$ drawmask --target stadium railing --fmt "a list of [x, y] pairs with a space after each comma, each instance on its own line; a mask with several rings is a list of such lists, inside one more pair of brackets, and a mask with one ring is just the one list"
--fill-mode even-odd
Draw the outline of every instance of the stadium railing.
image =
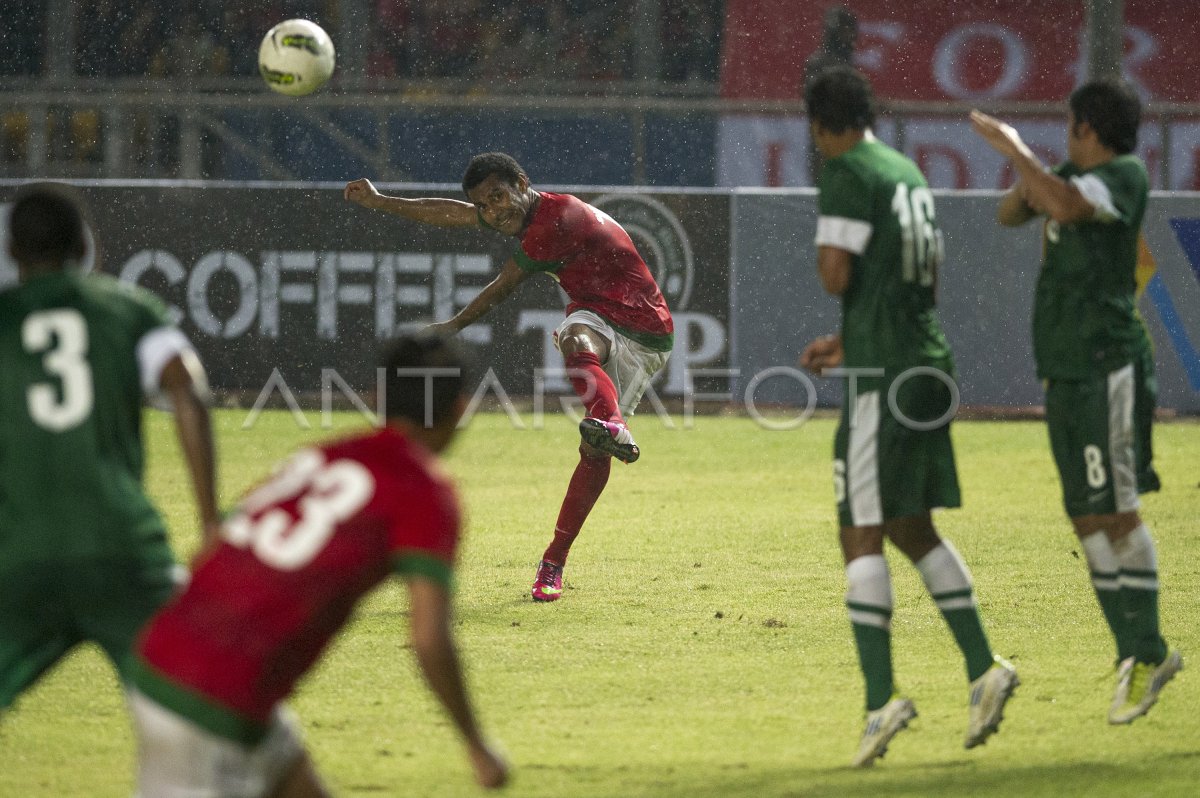
[[[205, 150], [226, 149], [253, 163], [261, 176], [268, 179], [304, 179], [285, 164], [273, 142], [247, 134], [229, 123], [229, 113], [252, 119], [299, 113], [331, 142], [373, 169], [373, 174], [386, 182], [412, 179], [389, 157], [387, 136], [379, 135], [376, 146], [344, 128], [335, 115], [349, 111], [372, 117], [382, 130], [389, 115], [456, 112], [509, 114], [549, 114], [621, 120], [629, 130], [630, 184], [645, 185], [647, 156], [646, 120], [650, 116], [716, 120], [727, 115], [803, 116], [801, 101], [730, 100], [713, 96], [713, 85], [623, 82], [600, 85], [525, 85], [515, 94], [476, 84], [430, 81], [376, 82], [369, 91], [334, 87], [301, 99], [273, 95], [256, 79], [198, 81], [193, 90], [164, 89], [159, 81], [133, 79], [49, 84], [44, 81], [7, 81], [0, 99], [0, 177], [225, 179], [219, 160], [206, 159]], [[953, 102], [882, 102], [881, 112], [894, 122], [901, 147], [909, 120], [965, 115], [974, 104]], [[1157, 165], [1161, 185], [1169, 185], [1171, 149], [1168, 145], [1172, 123], [1200, 117], [1200, 103], [1149, 103], [1146, 120], [1161, 126], [1162, 156]], [[989, 111], [1011, 118], [1058, 118], [1063, 113], [1061, 103], [996, 101], [979, 103]]]

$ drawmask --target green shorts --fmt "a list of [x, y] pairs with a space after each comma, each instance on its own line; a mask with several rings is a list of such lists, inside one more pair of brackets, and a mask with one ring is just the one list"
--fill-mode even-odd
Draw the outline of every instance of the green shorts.
[[[868, 391], [845, 403], [835, 439], [834, 480], [840, 525], [845, 527], [872, 526], [894, 519], [922, 514], [936, 507], [960, 507], [961, 499], [950, 435], [950, 420], [945, 417], [952, 406], [951, 390], [943, 380], [932, 376], [919, 376], [906, 380], [896, 393], [894, 407], [889, 406], [887, 390]], [[916, 428], [931, 426], [943, 417], [945, 421], [930, 429]]]
[[75, 559], [24, 564], [7, 571], [0, 565], [0, 711], [10, 706], [17, 697], [70, 650], [83, 641], [94, 641], [106, 652], [124, 681], [128, 655], [138, 632], [151, 615], [171, 597], [176, 589], [173, 566], [130, 560]]
[[1140, 493], [1159, 490], [1159, 479], [1152, 466], [1151, 430], [1157, 393], [1152, 357], [1148, 351], [1135, 361], [1105, 375], [1085, 380], [1048, 380], [1046, 386], [1046, 416], [1052, 452], [1060, 475], [1066, 512], [1071, 517], [1138, 510]]

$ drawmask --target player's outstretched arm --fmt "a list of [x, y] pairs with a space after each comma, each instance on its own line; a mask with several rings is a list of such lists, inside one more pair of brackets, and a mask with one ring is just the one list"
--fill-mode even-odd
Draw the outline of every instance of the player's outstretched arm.
[[1016, 169], [1024, 189], [1024, 201], [1032, 208], [1043, 212], [1052, 219], [1064, 224], [1086, 220], [1095, 214], [1095, 208], [1082, 194], [1074, 184], [1047, 170], [1033, 151], [1026, 145], [1013, 127], [975, 109], [971, 112], [970, 119], [973, 129], [994, 149], [1011, 162]]
[[518, 266], [514, 260], [510, 258], [505, 263], [496, 277], [466, 306], [450, 319], [430, 325], [429, 330], [444, 334], [453, 334], [463, 329], [484, 316], [511, 294], [531, 274]]
[[444, 227], [478, 226], [478, 217], [474, 204], [447, 198], [418, 198], [410, 199], [386, 196], [378, 192], [369, 179], [362, 178], [347, 183], [344, 189], [344, 199], [374, 210], [380, 210], [418, 222]]
[[477, 782], [485, 788], [499, 788], [507, 782], [508, 765], [487, 742], [480, 731], [468, 698], [459, 660], [450, 629], [451, 606], [449, 594], [443, 584], [415, 575], [409, 581], [412, 643], [419, 665], [430, 688], [445, 708], [464, 738]]
[[220, 516], [216, 497], [214, 448], [210, 417], [207, 405], [208, 395], [207, 381], [198, 357], [189, 350], [175, 356], [164, 367], [159, 379], [160, 389], [172, 405], [177, 434], [191, 478], [198, 512], [202, 523], [203, 546], [207, 547], [215, 541], [219, 532]]

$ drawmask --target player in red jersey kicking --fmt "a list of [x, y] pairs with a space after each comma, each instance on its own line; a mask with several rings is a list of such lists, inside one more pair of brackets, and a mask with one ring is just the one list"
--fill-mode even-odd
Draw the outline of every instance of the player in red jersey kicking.
[[520, 243], [493, 281], [452, 318], [433, 327], [455, 333], [484, 316], [530, 276], [543, 271], [556, 279], [569, 298], [566, 317], [553, 336], [574, 390], [586, 407], [587, 415], [580, 424], [580, 457], [558, 516], [553, 539], [543, 554], [531, 592], [535, 601], [555, 601], [562, 595], [562, 572], [570, 548], [609, 479], [611, 456], [630, 464], [641, 454], [626, 423], [651, 380], [665, 365], [673, 345], [673, 321], [661, 292], [628, 234], [610, 216], [573, 196], [535, 191], [522, 167], [506, 153], [483, 153], [472, 158], [463, 177], [463, 188], [470, 202], [441, 198], [406, 199], [381, 195], [367, 178], [349, 182], [344, 190], [346, 200], [428, 224], [447, 227], [483, 226], [518, 238]]
[[[221, 539], [200, 562], [187, 589], [154, 617], [142, 634], [131, 669], [130, 703], [139, 745], [139, 794], [144, 798], [234, 798], [327, 796], [298, 735], [296, 724], [282, 702], [349, 617], [360, 598], [393, 571], [405, 578], [409, 586], [412, 645], [426, 680], [464, 737], [477, 782], [488, 789], [504, 785], [508, 768], [485, 741], [470, 707], [450, 629], [450, 583], [459, 534], [459, 509], [452, 486], [439, 469], [436, 454], [449, 444], [465, 406], [460, 360], [447, 340], [430, 334], [398, 340], [386, 353], [386, 425], [371, 433], [299, 451], [268, 480], [248, 494], [221, 527]], [[425, 398], [428, 385], [432, 390], [428, 417]]]

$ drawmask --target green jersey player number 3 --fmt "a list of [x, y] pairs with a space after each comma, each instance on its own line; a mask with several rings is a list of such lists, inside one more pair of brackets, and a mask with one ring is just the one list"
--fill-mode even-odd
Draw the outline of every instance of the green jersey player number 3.
[[87, 358], [89, 340], [87, 326], [79, 311], [72, 309], [56, 309], [32, 313], [22, 324], [22, 345], [30, 355], [41, 355], [43, 368], [49, 377], [56, 378], [57, 382], [36, 382], [27, 387], [27, 401], [30, 418], [41, 427], [52, 432], [61, 432], [76, 427], [90, 415], [94, 405], [94, 392], [91, 368]]

